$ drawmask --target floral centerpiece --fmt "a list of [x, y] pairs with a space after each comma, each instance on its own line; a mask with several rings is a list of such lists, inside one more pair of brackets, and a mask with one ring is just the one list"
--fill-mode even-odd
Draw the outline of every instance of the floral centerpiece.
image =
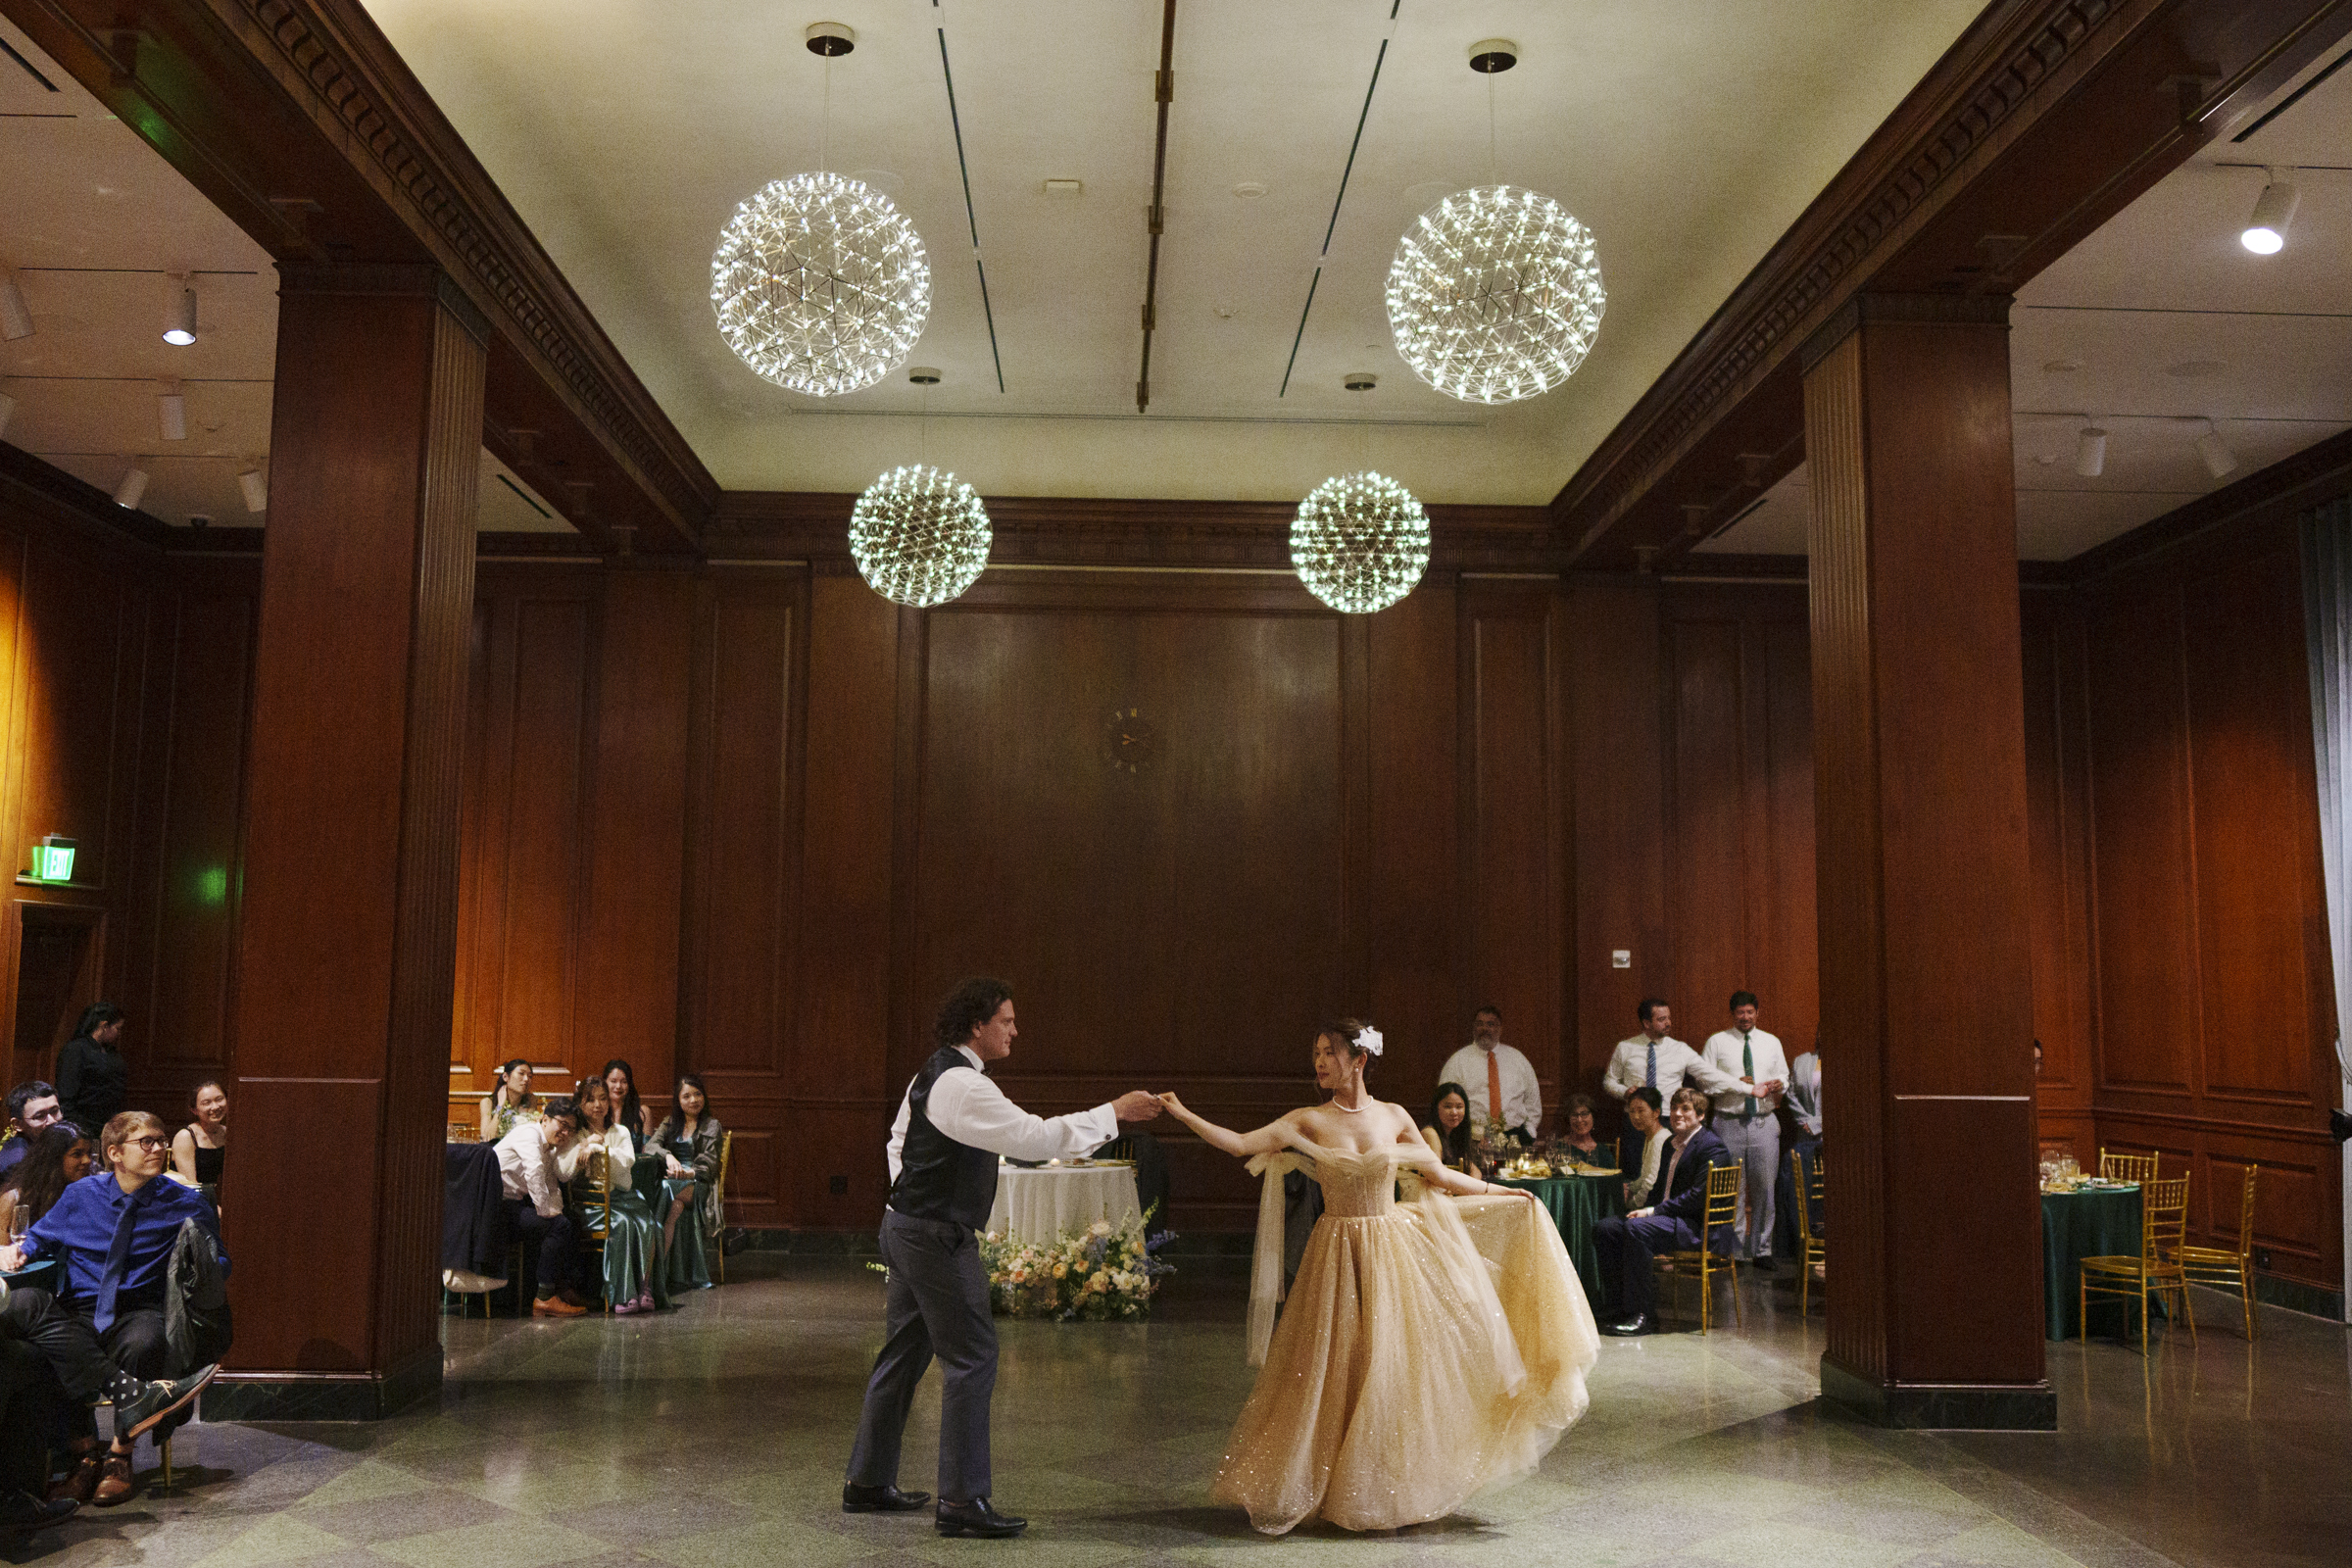
[[1088, 1321], [1133, 1318], [1147, 1315], [1159, 1282], [1174, 1267], [1152, 1254], [1173, 1238], [1166, 1231], [1147, 1239], [1145, 1216], [1116, 1227], [1101, 1219], [1079, 1234], [1066, 1233], [1052, 1242], [1031, 1241], [1007, 1234], [986, 1233], [979, 1238], [981, 1256], [989, 1275], [993, 1309], [1004, 1315]]

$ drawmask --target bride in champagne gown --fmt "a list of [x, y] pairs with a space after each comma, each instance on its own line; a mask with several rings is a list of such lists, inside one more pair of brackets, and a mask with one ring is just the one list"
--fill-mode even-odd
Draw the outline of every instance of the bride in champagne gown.
[[[1213, 1490], [1218, 1500], [1243, 1506], [1256, 1530], [1279, 1535], [1315, 1516], [1351, 1531], [1391, 1529], [1446, 1516], [1479, 1490], [1528, 1474], [1588, 1406], [1584, 1376], [1597, 1358], [1598, 1337], [1581, 1283], [1548, 1217], [1524, 1190], [1496, 1187], [1441, 1166], [1402, 1107], [1370, 1099], [1362, 1077], [1382, 1043], [1377, 1031], [1351, 1021], [1325, 1027], [1315, 1042], [1316, 1078], [1332, 1099], [1244, 1135], [1203, 1120], [1168, 1094], [1162, 1104], [1214, 1147], [1241, 1157], [1304, 1155], [1326, 1203], [1265, 1349], [1259, 1378], [1233, 1430]], [[1396, 1202], [1399, 1180], [1421, 1196]]]

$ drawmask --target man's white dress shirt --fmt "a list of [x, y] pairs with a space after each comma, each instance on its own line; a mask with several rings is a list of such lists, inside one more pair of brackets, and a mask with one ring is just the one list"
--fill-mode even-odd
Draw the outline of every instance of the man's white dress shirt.
[[[1677, 1039], [1668, 1036], [1657, 1041], [1657, 1090], [1669, 1109], [1673, 1093], [1688, 1081], [1712, 1094], [1737, 1087], [1738, 1074], [1725, 1077], [1699, 1053]], [[1648, 1055], [1651, 1043], [1644, 1033], [1618, 1043], [1601, 1084], [1605, 1092], [1620, 1101], [1647, 1082]]]
[[1823, 1137], [1823, 1119], [1821, 1102], [1821, 1071], [1817, 1052], [1801, 1053], [1791, 1065], [1789, 1084], [1789, 1103], [1799, 1126], [1806, 1135], [1815, 1138]]
[[[1085, 1111], [1044, 1119], [1015, 1106], [984, 1072], [943, 1071], [930, 1088], [925, 1110], [934, 1127], [956, 1142], [1016, 1159], [1040, 1161], [1087, 1154], [1117, 1136], [1117, 1118], [1108, 1102]], [[888, 1168], [893, 1186], [900, 1175], [910, 1115], [911, 1081], [893, 1123], [887, 1147]], [[983, 1059], [968, 1046], [956, 1048], [977, 1070], [984, 1067]]]
[[[1744, 1036], [1736, 1028], [1715, 1032], [1705, 1044], [1706, 1064], [1732, 1079], [1747, 1078], [1756, 1083], [1774, 1079], [1786, 1083], [1791, 1075], [1779, 1038], [1762, 1029], [1749, 1030], [1744, 1037], [1744, 1052], [1752, 1055], [1753, 1073], [1742, 1071]], [[1715, 1094], [1714, 1106], [1717, 1114], [1741, 1115], [1747, 1108], [1748, 1093], [1736, 1084]], [[1756, 1114], [1765, 1114], [1780, 1102], [1777, 1097], [1764, 1097], [1756, 1100]], [[1702, 1083], [1702, 1087], [1716, 1090], [1716, 1086]]]
[[[1494, 1049], [1502, 1094], [1501, 1121], [1504, 1126], [1534, 1131], [1541, 1125], [1542, 1100], [1536, 1069], [1522, 1052], [1499, 1042]], [[1494, 1118], [1489, 1102], [1489, 1076], [1486, 1050], [1475, 1042], [1458, 1050], [1446, 1061], [1439, 1081], [1458, 1083], [1467, 1095], [1472, 1116], [1483, 1123]]]
[[504, 1196], [510, 1200], [531, 1201], [538, 1216], [554, 1219], [564, 1213], [564, 1199], [555, 1158], [546, 1142], [541, 1121], [528, 1121], [517, 1124], [496, 1146]]

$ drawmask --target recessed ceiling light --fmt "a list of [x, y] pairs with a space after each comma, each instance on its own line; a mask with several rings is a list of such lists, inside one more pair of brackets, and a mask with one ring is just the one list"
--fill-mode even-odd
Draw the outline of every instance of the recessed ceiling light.
[[1266, 183], [1255, 181], [1243, 181], [1232, 186], [1232, 193], [1237, 199], [1253, 200], [1264, 196], [1268, 189]]
[[1083, 195], [1084, 187], [1082, 180], [1075, 178], [1048, 178], [1043, 181], [1043, 193], [1049, 197], [1075, 198]]
[[2075, 371], [2082, 368], [2084, 362], [2079, 358], [2068, 357], [2045, 361], [2041, 368], [2047, 373], [2062, 373]]
[[1212, 314], [1221, 319], [1231, 319], [1235, 314], [1234, 307], [1228, 303], [1220, 301], [1212, 304]]
[[2221, 362], [2210, 360], [2191, 360], [2175, 363], [2164, 368], [2164, 374], [2178, 378], [2199, 378], [2208, 377], [2221, 372], [2228, 368]]

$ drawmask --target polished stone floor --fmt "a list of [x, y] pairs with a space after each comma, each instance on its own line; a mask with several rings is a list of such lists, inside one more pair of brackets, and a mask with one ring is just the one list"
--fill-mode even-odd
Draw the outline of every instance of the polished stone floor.
[[[1188, 1263], [1150, 1325], [1005, 1324], [996, 1413], [998, 1501], [1034, 1521], [1017, 1546], [941, 1540], [922, 1516], [842, 1516], [837, 1494], [864, 1369], [878, 1340], [880, 1281], [855, 1261], [753, 1253], [731, 1262], [737, 1281], [654, 1320], [447, 1321], [448, 1382], [438, 1407], [374, 1426], [192, 1425], [175, 1444], [176, 1483], [23, 1542], [0, 1541], [0, 1558], [71, 1568], [120, 1564], [345, 1568], [540, 1568], [547, 1564], [935, 1568], [995, 1552], [1052, 1568], [1221, 1568], [1279, 1557], [1324, 1565], [1719, 1565], [1723, 1568], [2128, 1568], [2167, 1562], [2238, 1568], [2352, 1561], [2352, 1398], [2344, 1329], [2272, 1310], [2256, 1347], [2219, 1328], [2162, 1345], [2148, 1361], [2117, 1343], [2051, 1346], [2061, 1434], [1888, 1434], [1853, 1423], [1816, 1401], [1821, 1320], [1799, 1321], [1788, 1291], [1749, 1288], [1746, 1330], [1607, 1343], [1592, 1386], [1592, 1411], [1532, 1479], [1475, 1499], [1459, 1517], [1388, 1536], [1354, 1537], [1317, 1527], [1270, 1542], [1207, 1499], [1208, 1478], [1250, 1379], [1242, 1356], [1243, 1278], [1226, 1262]], [[906, 1485], [926, 1487], [937, 1406], [934, 1377], [909, 1435]]]

